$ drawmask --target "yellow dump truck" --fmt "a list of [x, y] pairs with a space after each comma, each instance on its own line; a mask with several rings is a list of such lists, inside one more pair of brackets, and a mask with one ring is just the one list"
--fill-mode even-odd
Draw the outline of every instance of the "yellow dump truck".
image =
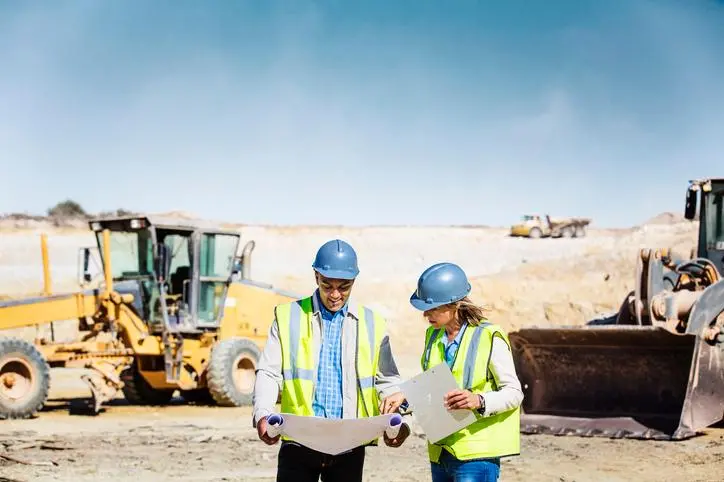
[[523, 413], [521, 422], [522, 432], [605, 437], [674, 440], [687, 438], [724, 418], [724, 235], [724, 178], [691, 180], [686, 193], [685, 218], [699, 221], [698, 243], [690, 259], [676, 259], [669, 249], [641, 249], [637, 260], [634, 290], [627, 295], [616, 314], [591, 321], [585, 326], [545, 327], [524, 328], [509, 334], [517, 370], [524, 389]]
[[510, 231], [510, 236], [515, 237], [542, 238], [542, 237], [563, 238], [580, 238], [586, 236], [586, 228], [590, 224], [591, 220], [587, 218], [577, 218], [573, 217], [561, 218], [553, 218], [548, 215], [542, 216], [534, 214], [523, 215], [520, 222], [511, 226]]
[[[88, 224], [96, 237], [103, 268], [103, 279], [99, 286], [69, 293], [53, 294], [49, 284], [47, 243], [44, 236], [42, 246], [46, 286], [44, 296], [0, 301], [0, 330], [35, 326], [61, 320], [78, 320], [80, 337], [72, 343], [58, 343], [51, 339], [37, 339], [34, 343], [0, 334], [0, 419], [30, 417], [46, 404], [50, 385], [50, 367], [80, 367], [90, 369], [83, 378], [90, 388], [92, 410], [96, 412], [121, 389], [127, 400], [134, 404], [165, 404], [177, 389], [188, 400], [206, 399], [223, 406], [251, 405], [256, 365], [265, 341], [274, 305], [296, 298], [296, 294], [285, 292], [250, 279], [250, 265], [254, 242], [250, 241], [239, 256], [240, 232], [221, 229], [203, 222], [181, 222], [148, 216], [95, 219]], [[81, 259], [83, 273], [89, 278], [90, 250], [86, 249]]]

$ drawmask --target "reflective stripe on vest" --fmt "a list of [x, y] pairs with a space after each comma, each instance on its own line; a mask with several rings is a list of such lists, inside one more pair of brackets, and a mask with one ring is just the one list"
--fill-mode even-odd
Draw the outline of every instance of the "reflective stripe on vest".
[[[520, 407], [485, 418], [474, 411], [477, 421], [465, 428], [433, 444], [428, 442], [428, 453], [431, 462], [437, 462], [443, 447], [459, 460], [517, 455], [520, 453]], [[465, 325], [463, 335], [451, 370], [459, 386], [474, 393], [483, 393], [497, 389], [489, 367], [493, 339], [498, 336], [510, 346], [507, 336], [499, 326], [485, 322], [477, 326]], [[421, 366], [424, 371], [445, 361], [444, 353], [437, 342], [445, 331], [429, 327], [426, 332], [425, 347], [421, 360]]]
[[314, 369], [314, 360], [311, 349], [312, 337], [312, 318], [306, 315], [312, 312], [312, 299], [310, 297], [294, 302], [280, 305], [276, 307], [276, 315], [279, 331], [279, 337], [282, 350], [282, 373], [283, 377], [281, 403], [281, 412], [309, 416], [313, 415], [312, 404], [312, 396], [316, 380], [316, 373]]
[[[314, 318], [312, 296], [290, 303], [278, 305], [275, 310], [282, 355], [282, 371], [281, 412], [309, 416], [313, 415], [312, 405], [316, 379], [315, 355], [318, 351], [313, 335]], [[383, 317], [366, 307], [360, 305], [358, 311], [356, 357], [356, 371], [357, 395], [356, 417], [379, 416], [379, 404], [377, 391], [374, 382], [380, 355], [380, 347], [386, 328], [386, 322]]]
[[385, 330], [385, 320], [367, 307], [360, 306], [358, 315], [357, 332], [356, 372], [358, 383], [357, 417], [379, 415], [379, 407], [377, 391], [374, 386], [375, 377], [379, 363], [380, 347]]

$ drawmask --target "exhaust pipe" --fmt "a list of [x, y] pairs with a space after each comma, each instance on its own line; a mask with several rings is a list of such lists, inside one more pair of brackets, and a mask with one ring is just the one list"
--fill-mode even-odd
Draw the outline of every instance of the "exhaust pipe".
[[241, 265], [242, 269], [241, 276], [242, 279], [251, 279], [251, 255], [255, 247], [255, 240], [251, 240], [247, 242], [242, 251], [241, 258]]

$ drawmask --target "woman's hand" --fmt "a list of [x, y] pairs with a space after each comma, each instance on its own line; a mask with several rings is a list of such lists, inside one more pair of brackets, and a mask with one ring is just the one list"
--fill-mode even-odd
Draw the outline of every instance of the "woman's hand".
[[467, 390], [461, 390], [452, 390], [445, 395], [444, 400], [445, 407], [449, 410], [454, 409], [467, 409], [476, 410], [481, 408], [480, 396]]
[[382, 400], [379, 407], [381, 414], [387, 414], [395, 412], [403, 402], [405, 399], [403, 392], [398, 392], [389, 396]]

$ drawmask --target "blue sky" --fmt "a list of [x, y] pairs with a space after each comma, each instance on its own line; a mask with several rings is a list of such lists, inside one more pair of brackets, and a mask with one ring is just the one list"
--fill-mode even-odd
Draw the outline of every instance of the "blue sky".
[[118, 208], [148, 211], [184, 210], [210, 218], [252, 223], [389, 224], [508, 224], [527, 212], [590, 216], [598, 226], [628, 226], [666, 210], [681, 212], [688, 178], [724, 175], [724, 6], [722, 2], [686, 0], [528, 1], [236, 1], [23, 2], [10, 0], [0, 3], [0, 165], [2, 176], [0, 211], [42, 213], [55, 202], [70, 197], [92, 212]]

